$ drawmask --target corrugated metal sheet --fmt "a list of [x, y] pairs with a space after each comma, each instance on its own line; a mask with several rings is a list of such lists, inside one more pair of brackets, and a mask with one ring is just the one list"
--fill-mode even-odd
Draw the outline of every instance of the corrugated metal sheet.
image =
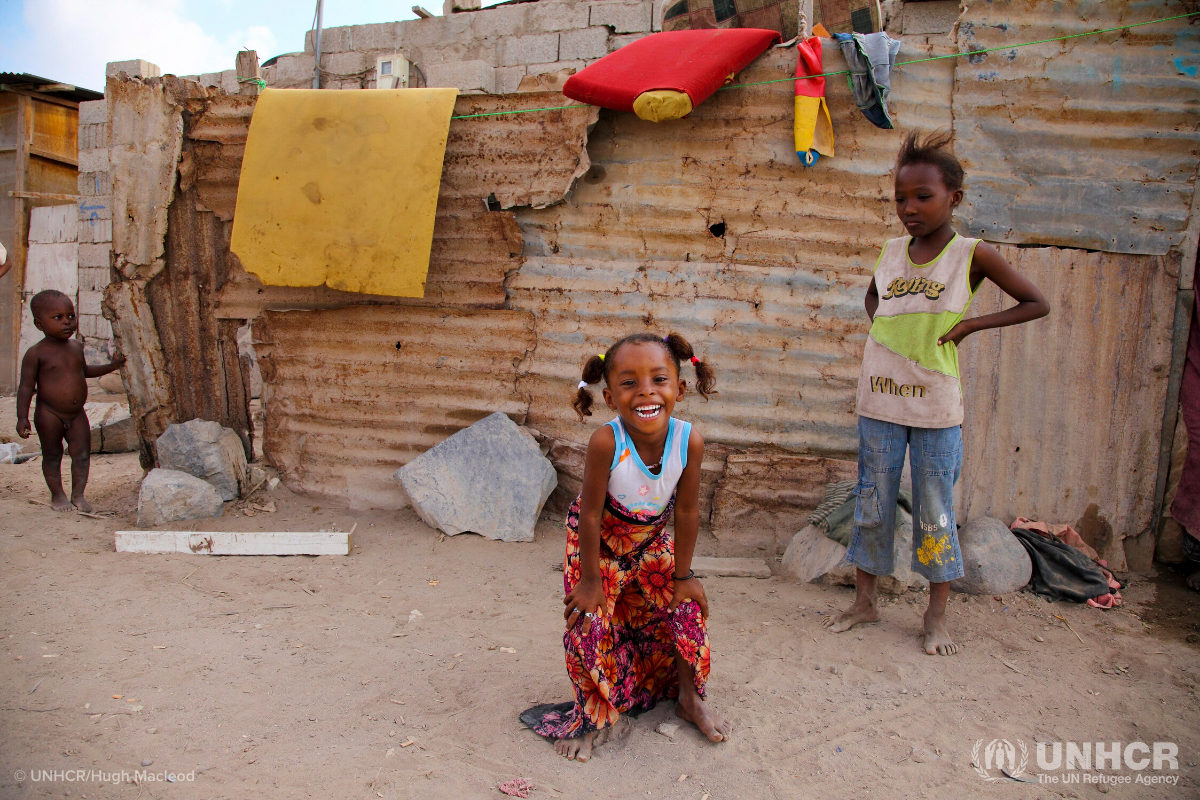
[[[1018, 515], [1047, 521], [1073, 523], [1116, 571], [1126, 569], [1122, 538], [1138, 535], [1151, 526], [1161, 424], [1171, 356], [1171, 337], [1178, 272], [1178, 258], [1094, 253], [1063, 249], [1004, 247], [1005, 258], [1043, 290], [1052, 307], [1051, 316], [1022, 326], [974, 334], [966, 340], [960, 352], [966, 409], [961, 507], [965, 519], [986, 514], [1010, 522]], [[1000, 291], [989, 282], [973, 302], [973, 315], [1000, 311]]]
[[[578, 423], [568, 403], [585, 357], [623, 334], [643, 329], [680, 331], [716, 368], [720, 393], [706, 403], [696, 396], [685, 399], [679, 413], [696, 421], [706, 438], [742, 449], [768, 444], [799, 452], [846, 457], [856, 452], [854, 395], [867, 321], [861, 302], [880, 242], [901, 232], [893, 212], [889, 174], [902, 132], [875, 129], [858, 113], [845, 80], [829, 79], [827, 86], [838, 155], [803, 168], [794, 152], [792, 84], [784, 83], [718, 92], [682, 122], [646, 123], [633, 115], [604, 112], [589, 141], [592, 166], [567, 203], [542, 211], [517, 211], [526, 239], [527, 262], [510, 281], [511, 306], [536, 314], [539, 345], [521, 386], [532, 395], [531, 424], [557, 438], [584, 443], [597, 422]], [[949, 128], [953, 64], [945, 61], [920, 65], [895, 75], [893, 111], [901, 127]], [[794, 74], [796, 51], [771, 51], [738, 76], [747, 84]], [[845, 62], [831, 45], [824, 52], [827, 69], [839, 69]], [[926, 51], [905, 46], [900, 58], [920, 58]], [[708, 226], [723, 222], [724, 236], [715, 236]]]
[[[587, 133], [599, 113], [593, 106], [556, 112], [453, 120], [448, 138], [425, 297], [417, 299], [372, 296], [337, 291], [324, 287], [303, 288], [267, 287], [238, 267], [220, 293], [217, 312], [221, 317], [251, 319], [264, 309], [329, 308], [357, 304], [417, 305], [498, 308], [505, 304], [504, 277], [521, 265], [522, 237], [511, 211], [488, 211], [487, 201], [492, 195], [499, 207], [544, 206], [563, 201], [577, 176], [588, 170]], [[254, 98], [224, 97], [209, 101], [201, 117], [190, 125], [194, 136], [220, 143], [198, 148], [193, 172], [204, 203], [224, 219], [233, 217], [242, 154]], [[456, 101], [455, 115], [475, 114], [504, 109], [559, 106], [569, 103], [560, 93], [545, 92], [505, 96], [463, 96]]]
[[[956, 149], [968, 172], [966, 197], [961, 214], [971, 233], [997, 242], [1054, 244], [1125, 253], [1162, 254], [1181, 242], [1187, 225], [1200, 146], [1196, 121], [1200, 106], [1200, 83], [1196, 79], [1200, 26], [1185, 19], [1125, 31], [1055, 42], [959, 59], [954, 98]], [[1032, 0], [970, 3], [960, 22], [959, 43], [962, 50], [999, 47], [1166, 17], [1194, 10], [1194, 4], [1157, 1], [1135, 3], [1088, 0], [1049, 3]]]
[[399, 508], [406, 500], [392, 474], [394, 470], [447, 436], [499, 410], [524, 423], [529, 400], [515, 385], [535, 344], [531, 313], [516, 311], [362, 306], [324, 311], [266, 312], [254, 324], [255, 344], [264, 378], [263, 403], [266, 421], [264, 449], [293, 489], [344, 499], [356, 507]]

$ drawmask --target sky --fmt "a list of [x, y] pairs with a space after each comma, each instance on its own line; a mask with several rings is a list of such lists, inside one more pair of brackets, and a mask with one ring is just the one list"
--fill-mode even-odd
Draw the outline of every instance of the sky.
[[[312, 27], [316, 0], [63, 0], [0, 0], [0, 72], [26, 73], [103, 92], [106, 62], [139, 59], [157, 64], [166, 73], [185, 75], [233, 69], [237, 51], [247, 48], [256, 50], [261, 62], [280, 54], [303, 51], [305, 32]], [[435, 14], [441, 14], [441, 3], [434, 0], [389, 2], [378, 0], [325, 0], [324, 27], [414, 19], [410, 6], [421, 3]]]

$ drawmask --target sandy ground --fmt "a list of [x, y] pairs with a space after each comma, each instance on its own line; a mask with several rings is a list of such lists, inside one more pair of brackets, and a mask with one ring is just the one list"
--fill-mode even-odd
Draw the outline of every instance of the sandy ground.
[[[849, 603], [850, 590], [797, 585], [783, 579], [709, 579], [713, 657], [710, 699], [736, 726], [732, 741], [713, 746], [685, 725], [672, 741], [654, 730], [674, 715], [669, 703], [632, 721], [582, 765], [565, 761], [516, 719], [526, 706], [570, 698], [561, 651], [561, 519], [543, 520], [533, 544], [503, 544], [468, 535], [443, 540], [410, 512], [347, 512], [278, 488], [254, 501], [274, 500], [278, 511], [249, 518], [236, 514], [185, 526], [201, 530], [356, 530], [350, 557], [118, 556], [111, 534], [134, 525], [139, 468], [134, 454], [95, 457], [89, 496], [97, 508], [117, 513], [100, 521], [28, 503], [45, 497], [39, 462], [1, 467], [0, 589], [0, 797], [187, 798], [311, 797], [316, 798], [501, 797], [496, 784], [519, 776], [533, 780], [533, 798], [635, 798], [952, 797], [1015, 798], [1092, 797], [1098, 787], [984, 782], [971, 765], [974, 743], [1002, 738], [1027, 742], [1034, 774], [1033, 741], [1173, 741], [1180, 749], [1177, 787], [1114, 786], [1114, 797], [1195, 797], [1200, 793], [1198, 703], [1197, 613], [1200, 598], [1181, 589], [1181, 574], [1130, 586], [1126, 608], [1106, 612], [1019, 595], [951, 599], [952, 622], [963, 652], [955, 657], [927, 657], [918, 646], [923, 593], [887, 600], [883, 622], [837, 636], [821, 629], [823, 616]], [[151, 773], [194, 772], [193, 782], [34, 781], [31, 772], [70, 769]]]

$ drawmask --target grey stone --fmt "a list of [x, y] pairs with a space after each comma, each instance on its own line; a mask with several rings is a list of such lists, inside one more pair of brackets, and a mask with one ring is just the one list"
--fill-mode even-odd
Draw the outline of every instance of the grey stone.
[[1032, 573], [1032, 563], [1025, 548], [1002, 521], [987, 516], [969, 520], [959, 532], [959, 541], [963, 559], [964, 577], [951, 582], [951, 588], [956, 592], [979, 595], [995, 595], [1018, 591], [1029, 583]]
[[84, 405], [91, 429], [91, 453], [112, 453], [133, 452], [139, 449], [140, 444], [135, 424], [126, 405], [121, 403], [89, 402]]
[[[910, 588], [922, 588], [928, 586], [928, 580], [910, 569], [912, 554], [912, 517], [901, 508], [897, 508], [898, 522], [896, 527], [894, 543], [894, 569], [890, 575], [880, 577], [877, 583], [878, 590], [883, 593], [896, 594], [904, 593]], [[823, 577], [822, 583], [836, 585], [854, 585], [856, 568], [844, 559]]]
[[175, 521], [222, 516], [223, 504], [220, 494], [210, 484], [187, 473], [168, 469], [152, 469], [143, 480], [139, 493], [138, 508], [138, 526], [143, 527], [153, 527]]
[[14, 464], [16, 457], [20, 455], [22, 451], [22, 445], [19, 443], [0, 443], [0, 464]]
[[547, 499], [558, 483], [553, 464], [542, 455], [537, 443], [504, 414], [497, 412], [446, 439], [396, 471], [394, 476], [402, 485], [418, 515], [429, 525], [451, 535], [469, 532], [504, 541], [533, 541], [535, 524]]
[[603, 27], [591, 27], [579, 30], [566, 31], [560, 34], [558, 60], [565, 61], [571, 60], [599, 58], [605, 56], [609, 52], [608, 39], [608, 29]]
[[211, 421], [195, 419], [185, 423], [170, 425], [157, 441], [156, 448], [159, 467], [180, 470], [206, 481], [216, 489], [223, 500], [235, 500], [245, 487], [247, 480], [247, 464], [241, 440], [234, 431]]
[[782, 559], [781, 568], [785, 574], [791, 576], [801, 583], [807, 583], [816, 580], [835, 568], [843, 561], [847, 548], [838, 542], [831, 539], [814, 525], [809, 525], [796, 534], [787, 548]]

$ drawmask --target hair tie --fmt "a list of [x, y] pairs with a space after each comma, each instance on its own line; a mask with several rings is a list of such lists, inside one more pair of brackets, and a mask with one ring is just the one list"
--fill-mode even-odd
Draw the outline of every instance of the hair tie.
[[603, 353], [599, 353], [597, 354], [600, 360], [603, 361], [605, 360], [605, 354]]
[[579, 390], [580, 389], [586, 389], [589, 385], [587, 381], [585, 380], [581, 380], [578, 385]]
[[693, 366], [698, 366], [700, 362], [700, 361], [697, 357], [693, 356], [690, 360]]

